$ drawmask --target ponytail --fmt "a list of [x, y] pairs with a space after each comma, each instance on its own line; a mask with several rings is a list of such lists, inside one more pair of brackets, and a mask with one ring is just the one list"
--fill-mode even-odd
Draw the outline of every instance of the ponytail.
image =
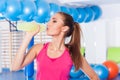
[[79, 24], [76, 22], [74, 22], [74, 27], [72, 28], [74, 28], [72, 33], [70, 42], [67, 44], [71, 55], [71, 57], [74, 63], [75, 69], [78, 70], [82, 65], [82, 58], [80, 57], [82, 57], [80, 49], [81, 47], [81, 37], [80, 33], [81, 35], [81, 30]]
[[67, 44], [65, 44], [67, 48], [68, 48], [73, 62], [76, 69], [77, 71], [81, 66], [82, 68], [82, 56], [80, 51], [81, 45], [81, 30], [79, 25], [76, 21], [75, 23], [71, 15], [67, 14], [63, 12], [59, 12], [59, 14], [61, 14], [63, 16], [64, 26], [68, 26], [69, 28], [68, 32], [65, 34], [65, 37], [67, 37], [71, 36], [71, 39], [69, 43]]

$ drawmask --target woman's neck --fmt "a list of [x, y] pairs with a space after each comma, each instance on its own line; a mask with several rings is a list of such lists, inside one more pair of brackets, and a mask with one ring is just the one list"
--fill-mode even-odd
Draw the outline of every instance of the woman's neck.
[[52, 43], [51, 41], [51, 46], [55, 51], [60, 50], [64, 50], [65, 47], [64, 42], [64, 38], [53, 38]]

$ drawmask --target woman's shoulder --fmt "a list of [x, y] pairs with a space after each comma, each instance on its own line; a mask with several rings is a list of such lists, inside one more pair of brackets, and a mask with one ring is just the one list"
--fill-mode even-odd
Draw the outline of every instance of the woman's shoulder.
[[33, 47], [35, 51], [36, 50], [37, 55], [42, 48], [43, 48], [44, 44], [45, 43], [37, 43], [39, 44], [35, 44]]
[[37, 47], [40, 47], [44, 45], [44, 43], [38, 43], [33, 46]]
[[36, 51], [38, 55], [39, 53], [42, 49], [42, 48], [48, 44], [48, 42], [46, 43], [39, 43], [34, 45], [34, 48]]

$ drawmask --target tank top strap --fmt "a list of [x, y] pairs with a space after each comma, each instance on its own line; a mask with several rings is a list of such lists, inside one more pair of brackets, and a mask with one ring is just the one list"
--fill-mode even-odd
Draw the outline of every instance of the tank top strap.
[[47, 43], [45, 43], [43, 44], [43, 48], [47, 48], [49, 43], [48, 41]]
[[37, 60], [39, 58], [42, 53], [44, 53], [45, 49], [47, 49], [47, 47], [49, 43], [49, 42], [46, 43], [45, 44], [44, 42], [43, 47], [39, 52], [36, 58]]

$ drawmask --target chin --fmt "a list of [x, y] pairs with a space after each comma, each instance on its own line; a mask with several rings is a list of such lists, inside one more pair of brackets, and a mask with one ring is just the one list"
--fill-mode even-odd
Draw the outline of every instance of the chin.
[[54, 32], [50, 31], [48, 31], [45, 33], [49, 36], [55, 36], [59, 35], [59, 33], [52, 31]]
[[48, 32], [46, 33], [48, 36], [52, 36], [52, 34]]

